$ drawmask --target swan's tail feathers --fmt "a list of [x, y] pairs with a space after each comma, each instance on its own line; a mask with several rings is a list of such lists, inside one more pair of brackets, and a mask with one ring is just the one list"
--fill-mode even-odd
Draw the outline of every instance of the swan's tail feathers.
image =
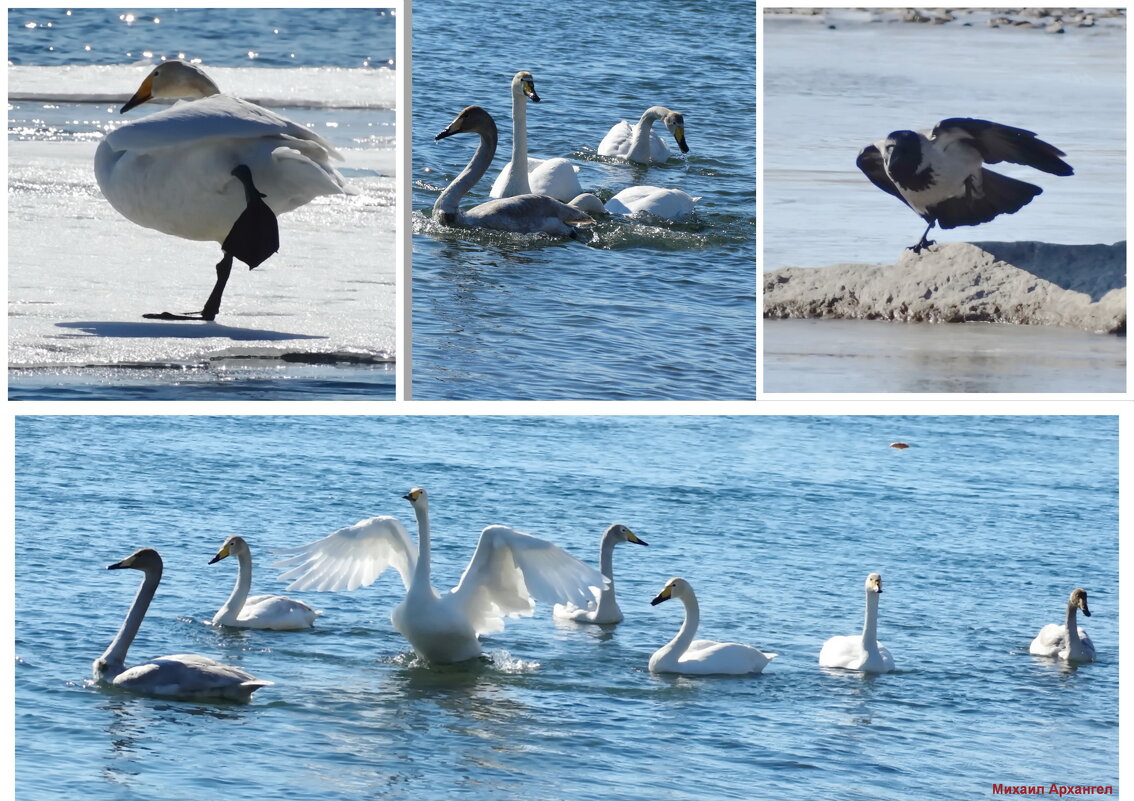
[[780, 655], [776, 653], [764, 653], [764, 656], [769, 660], [775, 659]]

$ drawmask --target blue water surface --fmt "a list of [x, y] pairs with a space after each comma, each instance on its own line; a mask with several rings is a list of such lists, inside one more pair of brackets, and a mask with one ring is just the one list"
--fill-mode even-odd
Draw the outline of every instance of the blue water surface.
[[[989, 797], [993, 783], [1118, 785], [1118, 426], [1107, 417], [295, 417], [55, 416], [16, 420], [15, 665], [16, 798], [34, 801], [70, 796], [97, 799], [194, 799], [227, 795], [247, 799], [669, 799], [968, 799]], [[206, 564], [229, 534], [247, 537], [257, 562], [252, 591], [281, 592], [266, 549], [305, 543], [368, 515], [394, 513], [415, 529], [403, 493], [418, 484], [432, 493], [435, 586], [454, 586], [485, 524], [506, 523], [549, 538], [588, 561], [595, 561], [599, 534], [610, 522], [624, 522], [650, 544], [617, 549], [614, 570], [625, 623], [607, 628], [553, 623], [545, 606], [484, 640], [490, 660], [479, 666], [437, 669], [419, 665], [388, 619], [403, 590], [393, 572], [354, 592], [301, 594], [324, 613], [311, 632], [219, 631], [205, 625], [232, 587], [234, 564]], [[138, 575], [104, 568], [145, 545], [163, 553], [166, 574], [127, 661], [192, 651], [234, 663], [275, 682], [244, 706], [153, 700], [88, 686], [90, 664], [112, 638], [136, 590]], [[748, 643], [779, 654], [763, 675], [739, 678], [654, 676], [645, 670], [649, 655], [676, 633], [682, 614], [679, 604], [648, 604], [671, 575], [688, 578], [701, 598], [703, 637]], [[817, 667], [822, 641], [861, 626], [863, 578], [873, 570], [885, 577], [878, 634], [896, 658], [897, 672], [874, 677]], [[1031, 656], [1027, 644], [1043, 624], [1061, 620], [1069, 591], [1088, 588], [1093, 617], [1079, 620], [1098, 648], [1097, 662], [1074, 669]]]
[[[415, 398], [516, 399], [742, 399], [755, 397], [755, 60], [755, 4], [739, 0], [708, 4], [688, 0], [593, 4], [577, 9], [552, 0], [533, 0], [520, 9], [480, 0], [415, 5], [413, 21], [413, 388]], [[434, 141], [464, 107], [477, 104], [494, 116], [501, 134], [495, 162], [462, 203], [467, 208], [487, 200], [491, 183], [510, 156], [512, 144], [510, 80], [518, 70], [532, 71], [541, 102], [527, 106], [528, 153], [535, 158], [567, 157], [580, 167], [580, 185], [605, 201], [621, 189], [642, 184], [676, 188], [701, 198], [695, 217], [679, 223], [611, 218], [600, 222], [586, 241], [558, 241], [545, 235], [514, 235], [447, 228], [432, 221], [429, 213], [439, 194], [471, 159], [477, 138], [465, 135]], [[690, 152], [682, 156], [671, 139], [672, 157], [664, 164], [643, 168], [596, 155], [598, 143], [620, 119], [634, 123], [653, 104], [683, 113]]]

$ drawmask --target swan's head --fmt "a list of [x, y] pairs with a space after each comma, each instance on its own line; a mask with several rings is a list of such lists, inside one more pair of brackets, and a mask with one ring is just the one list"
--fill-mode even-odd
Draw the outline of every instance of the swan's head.
[[685, 126], [683, 115], [669, 110], [662, 118], [664, 124], [677, 143], [682, 153], [687, 153], [689, 149], [686, 142], [684, 130]]
[[533, 102], [540, 102], [540, 99], [534, 87], [534, 79], [531, 73], [527, 71], [520, 71], [515, 74], [512, 83], [514, 93], [517, 88], [527, 97]]
[[145, 79], [137, 91], [119, 111], [123, 113], [154, 98], [199, 98], [219, 94], [219, 87], [197, 66], [174, 58], [155, 67]]
[[679, 598], [691, 596], [693, 592], [690, 584], [682, 578], [676, 577], [669, 580], [655, 598], [651, 601], [651, 605], [657, 605], [672, 598]]
[[249, 552], [249, 547], [244, 539], [236, 534], [227, 538], [218, 552], [207, 564], [213, 564], [229, 556], [236, 555]]
[[604, 539], [609, 539], [616, 543], [627, 542], [643, 545], [648, 545], [648, 543], [640, 538], [626, 526], [622, 524], [612, 524], [604, 533]]
[[479, 106], [469, 106], [462, 110], [449, 126], [443, 131], [435, 136], [436, 141], [460, 133], [491, 133], [494, 137], [498, 132], [494, 121], [490, 114]]
[[419, 487], [415, 487], [402, 497], [409, 502], [416, 508], [423, 507], [428, 504], [428, 496], [425, 490]]
[[865, 588], [867, 592], [882, 593], [882, 579], [879, 573], [870, 573], [866, 579], [865, 584]]
[[1081, 588], [1077, 588], [1070, 593], [1069, 604], [1071, 606], [1076, 607], [1082, 611], [1085, 616], [1091, 616], [1088, 606], [1087, 599], [1087, 591]]
[[149, 548], [144, 548], [139, 550], [122, 560], [107, 567], [108, 570], [132, 568], [148, 572], [155, 569], [160, 572], [163, 564], [160, 556], [156, 550]]

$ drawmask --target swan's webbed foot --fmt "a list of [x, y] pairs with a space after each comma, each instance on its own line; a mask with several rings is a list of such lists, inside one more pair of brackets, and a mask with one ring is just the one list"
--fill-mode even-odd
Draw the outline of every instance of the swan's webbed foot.
[[213, 289], [202, 310], [198, 312], [190, 312], [181, 315], [168, 312], [163, 312], [159, 314], [144, 314], [143, 317], [147, 319], [190, 321], [213, 321], [219, 312], [222, 295], [231, 271], [233, 255], [225, 253], [221, 261], [216, 264], [217, 279]]
[[278, 222], [276, 216], [269, 206], [261, 199], [266, 196], [257, 190], [252, 180], [251, 172], [246, 165], [237, 165], [232, 172], [244, 186], [246, 198], [246, 208], [233, 225], [222, 244], [222, 250], [227, 254], [240, 260], [253, 269], [279, 250]]

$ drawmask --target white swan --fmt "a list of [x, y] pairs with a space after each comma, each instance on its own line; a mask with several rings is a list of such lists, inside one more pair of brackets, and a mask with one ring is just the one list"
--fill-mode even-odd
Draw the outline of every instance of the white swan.
[[342, 158], [328, 141], [300, 125], [252, 103], [220, 93], [218, 87], [198, 66], [172, 59], [155, 67], [120, 112], [125, 112], [154, 98], [196, 98], [119, 127], [105, 136], [95, 154], [95, 176], [104, 195], [118, 212], [138, 225], [181, 238], [222, 243], [223, 258], [216, 266], [217, 281], [202, 311], [186, 314], [146, 314], [146, 318], [214, 320], [235, 257], [254, 268], [279, 249], [276, 216], [300, 207], [319, 195], [351, 193], [328, 160]]
[[632, 126], [624, 119], [612, 127], [602, 140], [597, 151], [599, 155], [615, 157], [642, 164], [666, 162], [670, 155], [670, 149], [663, 140], [652, 131], [652, 125], [655, 120], [660, 120], [674, 138], [683, 154], [689, 151], [684, 134], [684, 119], [681, 114], [660, 106], [654, 106], [647, 109], [642, 115], [638, 123]]
[[249, 597], [252, 578], [252, 560], [249, 546], [242, 537], [233, 535], [227, 538], [218, 552], [208, 563], [213, 564], [231, 555], [236, 555], [239, 564], [237, 581], [229, 597], [212, 619], [213, 626], [279, 630], [300, 630], [312, 627], [318, 613], [306, 604], [284, 596], [272, 595], [258, 595]]
[[688, 195], [684, 191], [653, 186], [634, 186], [621, 191], [606, 202], [605, 208], [609, 213], [630, 216], [641, 214], [672, 220], [682, 219], [693, 214], [695, 205], [701, 198]]
[[1034, 655], [1056, 658], [1070, 662], [1090, 662], [1095, 660], [1095, 647], [1085, 631], [1077, 625], [1077, 610], [1081, 609], [1084, 615], [1091, 616], [1088, 606], [1086, 590], [1077, 587], [1070, 595], [1064, 624], [1046, 624], [1030, 644], [1029, 652]]
[[144, 571], [144, 578], [121, 628], [107, 649], [92, 665], [93, 678], [99, 682], [141, 694], [196, 699], [223, 699], [247, 702], [254, 691], [262, 687], [271, 686], [273, 682], [260, 679], [237, 667], [220, 663], [212, 659], [198, 655], [182, 654], [162, 657], [128, 668], [124, 664], [127, 652], [140, 626], [162, 576], [163, 564], [159, 555], [154, 549], [144, 548], [106, 569], [132, 568]]
[[882, 591], [882, 581], [879, 573], [870, 573], [865, 581], [866, 608], [864, 626], [861, 635], [843, 635], [832, 637], [824, 643], [819, 656], [819, 664], [824, 667], [849, 669], [873, 673], [884, 673], [894, 670], [894, 660], [890, 653], [877, 639], [877, 621], [879, 597]]
[[277, 551], [288, 556], [275, 564], [286, 569], [280, 578], [291, 581], [287, 589], [348, 590], [372, 583], [391, 565], [400, 573], [407, 593], [390, 616], [394, 626], [409, 642], [418, 656], [432, 663], [456, 663], [481, 655], [480, 635], [504, 630], [504, 616], [531, 615], [536, 601], [583, 604], [592, 596], [591, 587], [602, 589], [606, 581], [601, 574], [549, 542], [505, 526], [495, 525], [484, 528], [476, 549], [457, 586], [442, 595], [430, 585], [431, 556], [427, 493], [416, 487], [403, 497], [413, 505], [418, 523], [420, 550], [412, 544], [406, 531], [396, 518], [385, 516], [366, 519], [306, 545]]
[[612, 560], [614, 547], [620, 543], [627, 542], [643, 545], [649, 545], [623, 524], [615, 524], [608, 527], [602, 537], [600, 547], [600, 572], [609, 580], [606, 588], [595, 592], [595, 598], [584, 607], [557, 604], [552, 611], [555, 617], [582, 623], [613, 624], [620, 622], [625, 618], [616, 600], [613, 578]]
[[651, 656], [648, 666], [650, 672], [698, 675], [727, 674], [737, 675], [759, 673], [778, 655], [774, 653], [764, 653], [748, 645], [694, 639], [699, 622], [699, 606], [693, 589], [687, 581], [681, 578], [674, 578], [669, 580], [658, 595], [651, 601], [651, 605], [656, 605], [671, 598], [679, 598], [685, 606], [685, 619], [676, 637]]
[[528, 194], [491, 200], [466, 211], [460, 211], [459, 202], [486, 172], [496, 150], [498, 134], [494, 120], [488, 112], [476, 105], [464, 108], [447, 128], [436, 136], [436, 141], [460, 133], [477, 133], [481, 138], [473, 157], [465, 168], [438, 197], [433, 209], [433, 218], [447, 225], [461, 225], [522, 233], [545, 233], [576, 237], [575, 226], [595, 222], [585, 212], [547, 196]]
[[[578, 169], [565, 158], [556, 158], [544, 160], [532, 158], [527, 153], [526, 112], [527, 98], [534, 102], [541, 102], [534, 88], [534, 80], [531, 72], [521, 71], [516, 73], [511, 83], [513, 128], [512, 158], [501, 171], [490, 190], [490, 197], [499, 198], [532, 193], [553, 197], [566, 203], [581, 193], [582, 189], [577, 176]], [[525, 165], [526, 169], [513, 169], [513, 165]]]

